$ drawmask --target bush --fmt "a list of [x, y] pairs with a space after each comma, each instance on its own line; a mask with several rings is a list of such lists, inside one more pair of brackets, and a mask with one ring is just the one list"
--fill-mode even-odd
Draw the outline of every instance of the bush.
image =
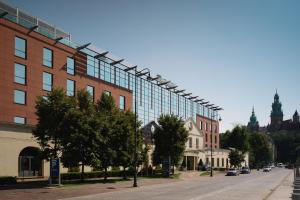
[[16, 177], [8, 176], [2, 176], [4, 177], [0, 177], [0, 185], [1, 185], [16, 184], [17, 182], [17, 181]]

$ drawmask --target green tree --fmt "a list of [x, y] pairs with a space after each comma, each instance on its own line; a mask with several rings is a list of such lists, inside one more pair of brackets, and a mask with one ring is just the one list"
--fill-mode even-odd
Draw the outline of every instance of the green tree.
[[63, 89], [54, 88], [51, 92], [49, 92], [46, 98], [42, 97], [38, 97], [36, 101], [36, 113], [38, 121], [36, 126], [33, 131], [33, 135], [40, 145], [43, 152], [45, 158], [49, 159], [50, 158], [57, 158], [62, 151], [63, 147], [62, 146], [62, 141], [65, 136], [64, 133], [64, 127], [63, 120], [67, 112], [75, 106], [75, 102], [73, 98], [68, 97]]
[[117, 147], [113, 146], [117, 143], [114, 140], [114, 130], [116, 130], [116, 119], [117, 111], [114, 100], [110, 95], [102, 94], [101, 98], [97, 101], [96, 108], [96, 113], [95, 117], [97, 122], [97, 127], [98, 127], [96, 140], [95, 143], [96, 143], [95, 158], [93, 164], [94, 168], [95, 167], [104, 169], [104, 180], [107, 180], [107, 171], [108, 167], [113, 165], [113, 161], [114, 161], [117, 155], [115, 150]]
[[245, 152], [249, 151], [250, 147], [249, 142], [249, 134], [247, 131], [246, 127], [238, 126], [237, 126], [230, 132], [231, 131], [226, 131], [225, 135], [221, 134], [221, 144], [222, 148], [234, 148], [240, 151], [244, 154]]
[[236, 149], [232, 150], [231, 150], [229, 154], [230, 164], [235, 167], [240, 167], [242, 162], [244, 161], [244, 154], [238, 150]]
[[173, 115], [161, 115], [158, 120], [159, 126], [154, 133], [154, 141], [155, 147], [153, 157], [156, 164], [162, 163], [163, 159], [170, 158], [171, 162], [173, 166], [173, 174], [174, 172], [174, 166], [178, 166], [182, 158], [185, 149], [185, 145], [188, 137], [188, 132], [184, 126], [184, 122], [176, 116], [172, 114]]
[[79, 90], [76, 95], [76, 104], [77, 106], [69, 110], [66, 114], [63, 120], [65, 136], [63, 140], [62, 139], [64, 149], [63, 150], [63, 160], [64, 165], [69, 165], [69, 167], [74, 167], [79, 165], [76, 163], [80, 163], [81, 167], [81, 179], [84, 179], [84, 166], [88, 166], [91, 165], [94, 158], [94, 152], [96, 148], [95, 139], [96, 141], [96, 134], [97, 124], [95, 120], [95, 112], [92, 98], [91, 97], [88, 92], [84, 90]]
[[270, 143], [268, 136], [262, 133], [255, 133], [251, 134], [249, 139], [251, 148], [250, 153], [250, 162], [253, 167], [259, 167], [262, 165], [264, 165], [270, 163], [272, 159], [272, 153]]

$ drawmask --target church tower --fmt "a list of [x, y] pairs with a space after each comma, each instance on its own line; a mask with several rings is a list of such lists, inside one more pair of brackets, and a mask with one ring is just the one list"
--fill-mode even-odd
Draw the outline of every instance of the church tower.
[[256, 117], [254, 110], [254, 106], [252, 109], [252, 115], [250, 117], [250, 121], [248, 123], [247, 127], [250, 132], [258, 132], [259, 130], [259, 124]]
[[270, 125], [272, 130], [279, 130], [281, 126], [283, 119], [282, 105], [280, 101], [279, 100], [279, 96], [276, 89], [276, 93], [274, 97], [274, 102], [272, 104], [271, 119], [271, 123]]
[[299, 115], [297, 111], [298, 110], [296, 110], [293, 116], [293, 123], [299, 123]]

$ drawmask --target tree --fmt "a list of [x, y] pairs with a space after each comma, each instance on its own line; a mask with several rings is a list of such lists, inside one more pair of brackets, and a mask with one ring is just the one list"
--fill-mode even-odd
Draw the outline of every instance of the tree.
[[252, 134], [251, 134], [249, 139], [251, 148], [250, 153], [250, 161], [253, 166], [258, 167], [261, 165], [270, 163], [272, 159], [272, 154], [269, 140], [268, 136], [262, 133], [254, 133]]
[[[114, 143], [113, 147], [115, 147], [116, 156], [114, 161], [114, 165], [117, 166], [122, 166], [123, 168], [124, 173], [123, 174], [123, 178], [126, 179], [126, 168], [133, 166], [134, 162], [135, 146], [135, 114], [130, 111], [118, 111], [116, 114], [116, 121], [112, 131], [113, 143]], [[140, 132], [138, 132], [137, 139], [137, 151], [141, 153], [142, 147], [142, 138]], [[141, 123], [139, 121], [136, 128], [139, 129]]]
[[173, 165], [173, 174], [174, 172], [174, 166], [178, 166], [182, 158], [185, 149], [185, 145], [188, 137], [188, 131], [185, 129], [183, 120], [172, 114], [170, 115], [161, 115], [158, 120], [159, 126], [154, 133], [154, 141], [155, 147], [153, 157], [156, 164], [162, 163], [163, 159], [167, 159], [170, 158], [170, 160]]
[[244, 160], [244, 156], [243, 153], [236, 149], [232, 150], [231, 150], [229, 154], [230, 164], [235, 167], [239, 167]]
[[75, 106], [75, 102], [73, 98], [68, 97], [63, 89], [54, 88], [51, 92], [49, 92], [46, 98], [42, 97], [38, 97], [36, 101], [36, 113], [38, 120], [36, 127], [33, 131], [33, 135], [40, 145], [43, 152], [45, 158], [49, 159], [50, 158], [57, 158], [62, 151], [62, 141], [65, 136], [64, 133], [64, 127], [63, 120], [67, 112]]
[[113, 136], [116, 124], [117, 111], [114, 100], [110, 95], [102, 94], [101, 98], [97, 101], [95, 118], [96, 118], [98, 130], [97, 131], [97, 135], [95, 143], [96, 143], [95, 158], [93, 165], [95, 167], [99, 167], [104, 169], [104, 180], [107, 181], [107, 170], [109, 166], [113, 165], [113, 162], [117, 156], [115, 151], [116, 147], [112, 146], [115, 144], [113, 140], [115, 140]]
[[64, 117], [63, 121], [64, 127], [65, 136], [62, 141], [64, 149], [63, 150], [63, 160], [64, 165], [68, 165], [72, 167], [77, 166], [79, 162], [81, 166], [81, 179], [84, 179], [84, 166], [91, 165], [94, 158], [94, 152], [96, 148], [95, 141], [97, 124], [95, 120], [95, 112], [93, 102], [91, 97], [89, 93], [84, 90], [79, 90], [76, 95], [76, 106], [68, 111]]

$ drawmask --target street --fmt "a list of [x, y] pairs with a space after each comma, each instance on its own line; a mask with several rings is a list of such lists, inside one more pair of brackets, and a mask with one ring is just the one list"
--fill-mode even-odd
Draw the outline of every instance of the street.
[[[203, 199], [208, 200], [212, 199], [233, 200], [238, 200], [243, 199], [247, 200], [272, 199], [272, 194], [289, 175], [292, 175], [292, 170], [290, 170], [279, 168], [275, 168], [271, 172], [253, 171], [250, 175], [230, 176], [224, 176], [224, 174], [219, 174], [212, 178], [210, 177], [197, 177], [177, 182], [147, 186], [106, 193], [90, 195], [67, 199], [86, 200], [95, 200], [97, 199], [114, 200], [120, 199], [125, 200], [139, 200], [143, 199], [152, 200], [172, 200], [176, 199], [181, 200], [199, 200]], [[289, 195], [287, 195], [285, 199], [289, 199]]]

